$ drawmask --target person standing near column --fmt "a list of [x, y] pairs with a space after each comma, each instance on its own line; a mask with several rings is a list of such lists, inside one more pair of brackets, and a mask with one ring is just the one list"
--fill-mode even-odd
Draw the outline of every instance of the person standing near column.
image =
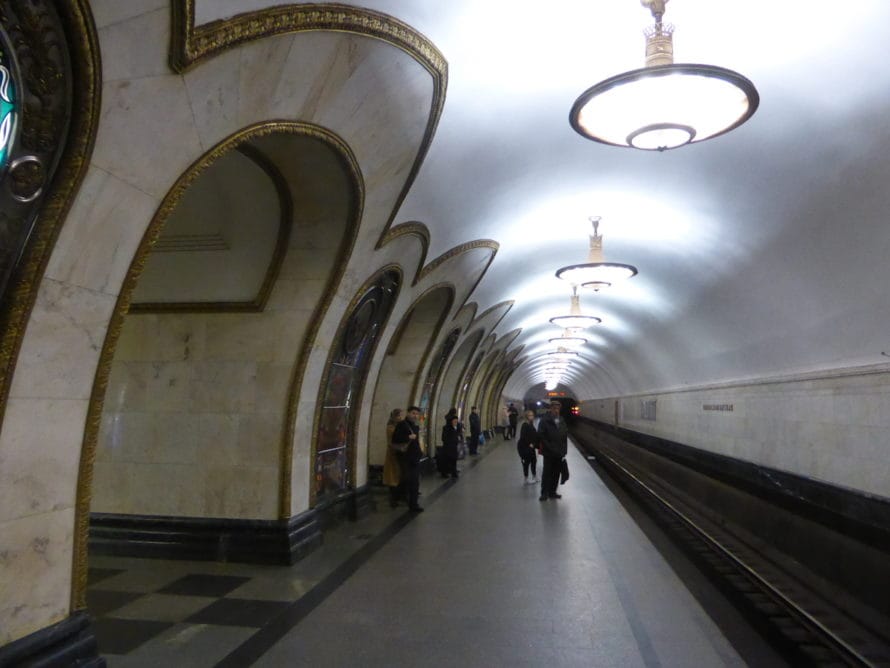
[[561, 463], [567, 454], [567, 441], [568, 433], [566, 424], [560, 415], [561, 404], [558, 400], [550, 403], [548, 414], [540, 420], [538, 431], [540, 439], [543, 458], [543, 470], [541, 478], [541, 494], [538, 500], [557, 499], [562, 498], [557, 492], [560, 476]]
[[469, 455], [477, 455], [478, 453], [479, 438], [481, 434], [481, 419], [477, 411], [477, 407], [473, 406], [469, 417], [470, 433], [470, 439], [468, 445]]
[[393, 433], [392, 441], [397, 450], [401, 450], [404, 445], [404, 451], [400, 459], [402, 480], [405, 486], [409, 510], [413, 512], [424, 512], [418, 503], [419, 493], [419, 465], [422, 455], [419, 439], [421, 409], [415, 405], [408, 408], [406, 419], [398, 424]]
[[[526, 483], [537, 483], [537, 449], [539, 442], [539, 436], [534, 424], [535, 416], [535, 412], [530, 410], [525, 413], [526, 419], [521, 426], [519, 437], [517, 444], [517, 451], [520, 457], [522, 465], [524, 477]], [[531, 471], [531, 478], [528, 477]]]

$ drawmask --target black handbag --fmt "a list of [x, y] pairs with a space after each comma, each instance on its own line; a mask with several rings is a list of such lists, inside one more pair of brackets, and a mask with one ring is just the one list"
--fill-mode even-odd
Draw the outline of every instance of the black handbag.
[[560, 484], [564, 484], [569, 478], [569, 470], [568, 465], [566, 459], [562, 459], [560, 467]]

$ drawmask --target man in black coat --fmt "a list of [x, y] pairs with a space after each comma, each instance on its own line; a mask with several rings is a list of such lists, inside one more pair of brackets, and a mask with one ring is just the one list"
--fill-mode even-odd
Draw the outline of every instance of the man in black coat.
[[470, 433], [470, 439], [468, 445], [469, 455], [477, 455], [478, 453], [479, 438], [481, 434], [481, 419], [477, 411], [477, 407], [473, 406], [469, 417]]
[[405, 450], [400, 453], [399, 460], [401, 471], [401, 479], [406, 489], [409, 510], [413, 512], [420, 512], [424, 510], [418, 505], [419, 491], [419, 463], [422, 457], [419, 439], [419, 423], [422, 412], [416, 405], [408, 408], [406, 419], [396, 425], [392, 438], [394, 446], [406, 446], [397, 450]]
[[548, 414], [540, 420], [538, 431], [540, 439], [543, 458], [543, 470], [541, 480], [541, 494], [538, 500], [557, 499], [562, 498], [557, 492], [560, 476], [561, 464], [567, 453], [567, 443], [568, 431], [565, 421], [560, 415], [562, 404], [557, 400], [550, 403]]

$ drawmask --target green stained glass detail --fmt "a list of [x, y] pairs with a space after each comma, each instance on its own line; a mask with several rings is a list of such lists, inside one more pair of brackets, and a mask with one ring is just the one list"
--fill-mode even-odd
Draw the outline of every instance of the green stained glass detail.
[[5, 53], [0, 49], [0, 170], [3, 170], [6, 166], [12, 141], [16, 118], [17, 104], [12, 76]]

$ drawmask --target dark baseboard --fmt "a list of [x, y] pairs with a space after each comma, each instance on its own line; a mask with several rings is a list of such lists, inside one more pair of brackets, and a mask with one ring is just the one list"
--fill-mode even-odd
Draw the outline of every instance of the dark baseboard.
[[185, 560], [213, 561], [284, 565], [296, 563], [322, 544], [324, 530], [341, 522], [355, 520], [368, 514], [374, 506], [370, 486], [366, 485], [324, 500], [312, 509], [286, 520], [254, 520], [91, 513], [89, 547], [90, 554]]
[[246, 520], [91, 513], [89, 546], [90, 554], [204, 561], [227, 561], [248, 563], [290, 565], [303, 558], [322, 543], [321, 523], [315, 509], [286, 520]]
[[90, 617], [84, 611], [78, 611], [62, 621], [17, 640], [0, 648], [0, 667], [27, 666], [41, 667], [68, 666], [77, 666], [81, 668], [104, 668], [106, 664], [105, 660], [99, 656], [96, 641], [92, 631]]

